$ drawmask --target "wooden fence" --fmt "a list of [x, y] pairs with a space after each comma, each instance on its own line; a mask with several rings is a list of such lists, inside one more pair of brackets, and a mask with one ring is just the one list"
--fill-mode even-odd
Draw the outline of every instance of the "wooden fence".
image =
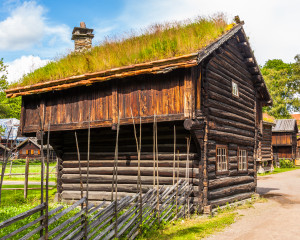
[[[159, 224], [163, 221], [170, 221], [174, 219], [189, 216], [190, 212], [193, 208], [193, 204], [190, 204], [189, 197], [193, 187], [188, 182], [181, 179], [175, 185], [168, 187], [155, 188], [151, 189], [145, 194], [141, 198], [139, 193], [131, 197], [127, 196], [117, 201], [113, 201], [108, 203], [104, 202], [97, 206], [90, 203], [86, 209], [87, 198], [85, 197], [64, 210], [64, 206], [60, 206], [39, 217], [5, 236], [0, 236], [1, 239], [7, 239], [17, 235], [19, 239], [72, 239], [76, 240], [83, 239], [110, 239], [117, 238], [134, 239], [140, 232], [143, 225], [151, 226], [154, 224]], [[36, 213], [46, 209], [46, 204], [44, 203], [36, 207], [0, 223], [0, 233], [5, 228]], [[31, 226], [35, 226], [34, 230], [28, 230]], [[62, 218], [71, 213], [66, 220]], [[41, 235], [37, 233], [44, 233]], [[19, 235], [23, 232], [23, 235]]]

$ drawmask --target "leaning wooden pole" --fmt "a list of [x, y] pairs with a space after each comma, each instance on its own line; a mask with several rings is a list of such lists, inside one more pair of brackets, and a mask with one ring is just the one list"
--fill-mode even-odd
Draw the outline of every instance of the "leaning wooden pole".
[[[41, 117], [40, 112], [39, 115], [41, 131], [41, 199], [40, 201], [42, 205], [44, 202], [44, 191], [43, 193], [44, 185], [44, 151], [43, 147], [44, 127], [44, 118]], [[43, 235], [43, 227], [40, 231], [40, 237], [44, 236]], [[44, 215], [44, 209], [42, 209], [40, 213], [41, 217]], [[42, 227], [44, 224], [44, 220], [41, 220], [40, 223]]]
[[154, 122], [155, 124], [155, 140], [156, 156], [156, 169], [157, 185], [157, 207], [156, 205], [157, 210], [158, 224], [160, 224], [160, 211], [159, 202], [160, 204], [159, 199], [159, 170], [158, 153], [158, 141], [157, 124], [156, 117]]
[[85, 239], [88, 239], [88, 214], [89, 196], [89, 169], [90, 151], [90, 121], [91, 109], [89, 109], [89, 114], [88, 131], [88, 138], [87, 155], [87, 171], [86, 188], [86, 200], [85, 217]]
[[[187, 175], [188, 189], [189, 187], [189, 181], [190, 183], [189, 174], [189, 161], [190, 145], [190, 138], [187, 138]], [[190, 218], [190, 214], [189, 199], [189, 191], [187, 191], [187, 204], [188, 218]]]
[[29, 160], [27, 156], [26, 158], [25, 169], [25, 173], [24, 188], [24, 199], [27, 199], [28, 189], [28, 183], [29, 167]]
[[177, 183], [176, 188], [176, 219], [178, 219], [178, 192], [179, 176], [179, 162], [180, 164], [179, 159], [179, 150], [177, 150], [177, 181], [176, 185]]
[[0, 204], [1, 206], [2, 190], [2, 186], [5, 172], [7, 160], [8, 160], [9, 156], [6, 155], [8, 155], [6, 149], [7, 151], [7, 146], [9, 139], [12, 129], [13, 128], [11, 128], [8, 134], [8, 139], [7, 137], [6, 145], [4, 151], [3, 157], [2, 170], [1, 178], [0, 187]]
[[173, 186], [175, 183], [175, 169], [176, 155], [176, 127], [174, 124], [174, 149], [173, 164]]
[[[155, 158], [156, 160], [156, 155], [155, 140], [155, 123], [153, 123], [153, 188], [155, 188], [155, 184], [156, 180], [155, 179], [156, 175], [155, 170], [156, 162]], [[154, 122], [155, 120], [155, 112], [154, 114]]]
[[45, 215], [45, 239], [48, 239], [48, 222], [49, 200], [49, 167], [49, 163], [50, 151], [49, 147], [50, 135], [50, 125], [51, 113], [50, 116], [48, 126], [47, 144], [47, 150], [46, 167], [46, 194], [45, 198], [46, 202]]
[[114, 166], [114, 184], [115, 200], [114, 204], [115, 220], [115, 237], [117, 240], [118, 236], [118, 150], [119, 139], [120, 121], [120, 115], [118, 112], [118, 117], [117, 132], [115, 149]]
[[[77, 133], [75, 130], [75, 140], [77, 152], [78, 162], [79, 170], [80, 182], [80, 186], [81, 200], [83, 197], [83, 187], [82, 174], [81, 165], [80, 152], [78, 142]], [[81, 205], [81, 211], [83, 208], [83, 202]]]
[[141, 145], [142, 131], [142, 127], [141, 116], [140, 118], [140, 130], [139, 143], [138, 160], [138, 174], [139, 190], [139, 194], [140, 198], [139, 196], [140, 205], [139, 203], [140, 209], [140, 217], [139, 215], [140, 221], [140, 228], [142, 225], [142, 211], [143, 213], [142, 204], [142, 194], [141, 177], [140, 167], [141, 155]]

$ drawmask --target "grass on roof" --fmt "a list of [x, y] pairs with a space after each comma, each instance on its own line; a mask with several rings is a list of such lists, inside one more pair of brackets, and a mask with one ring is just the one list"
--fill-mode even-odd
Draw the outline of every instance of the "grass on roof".
[[161, 24], [156, 24], [146, 29], [139, 34], [134, 33], [118, 38], [108, 38], [99, 45], [92, 48], [93, 50], [78, 54], [73, 52], [55, 61], [49, 63], [43, 67], [38, 69], [33, 72], [28, 74], [10, 87], [24, 86], [47, 81], [88, 73], [141, 63], [178, 56], [195, 52], [203, 48], [212, 42], [217, 38], [233, 27], [233, 23], [229, 24], [224, 14], [219, 14], [212, 17], [199, 17], [194, 20], [189, 20], [178, 22], [173, 22]]

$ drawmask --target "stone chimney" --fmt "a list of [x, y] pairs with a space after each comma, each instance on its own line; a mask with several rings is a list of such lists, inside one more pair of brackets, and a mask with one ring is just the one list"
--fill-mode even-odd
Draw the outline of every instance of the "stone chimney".
[[92, 46], [92, 39], [94, 38], [93, 29], [86, 28], [86, 26], [84, 22], [80, 22], [80, 27], [74, 27], [72, 34], [72, 40], [74, 40], [75, 48], [75, 52], [82, 52], [88, 50], [90, 50]]

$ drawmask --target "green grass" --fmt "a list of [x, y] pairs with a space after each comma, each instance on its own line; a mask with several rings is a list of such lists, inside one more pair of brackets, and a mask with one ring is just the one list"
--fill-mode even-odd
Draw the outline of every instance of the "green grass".
[[192, 240], [201, 239], [206, 237], [210, 235], [221, 231], [233, 223], [239, 218], [243, 216], [238, 214], [237, 211], [239, 209], [243, 209], [254, 208], [253, 203], [263, 203], [267, 201], [265, 198], [258, 197], [254, 198], [254, 197], [243, 204], [238, 206], [237, 205], [233, 206], [227, 205], [223, 209], [217, 208], [217, 214], [213, 216], [194, 215], [189, 219], [180, 219], [176, 221], [163, 225], [159, 228], [156, 226], [151, 226], [150, 228], [144, 225], [144, 230], [143, 235], [139, 236], [138, 239], [145, 240]]
[[[42, 164], [30, 163], [29, 168], [29, 173], [40, 173], [41, 171], [41, 165]], [[25, 177], [24, 175], [19, 175], [15, 176], [4, 176], [4, 181], [24, 181]], [[25, 173], [25, 165], [14, 165], [14, 163], [13, 162], [12, 169], [12, 173]], [[41, 176], [39, 175], [29, 175], [29, 181], [39, 181], [41, 180]], [[56, 181], [56, 175], [54, 174], [50, 174], [49, 177], [49, 181], [53, 181], [52, 182]], [[5, 173], [8, 174], [10, 173], [10, 164], [8, 163], [6, 167], [6, 169]], [[52, 169], [56, 164], [57, 163], [50, 163], [49, 166], [49, 171], [53, 170]], [[55, 168], [54, 170], [50, 173], [55, 173]], [[1, 169], [2, 167], [2, 165], [0, 165]]]
[[290, 168], [274, 168], [274, 171], [273, 172], [269, 172], [258, 174], [256, 175], [260, 176], [264, 176], [274, 174], [280, 173], [284, 172], [291, 171], [298, 169], [300, 169], [300, 167], [296, 166], [298, 167]]
[[176, 240], [181, 240], [188, 239], [186, 240], [200, 239], [205, 237], [209, 235], [222, 230], [226, 227], [233, 223], [234, 223], [237, 213], [232, 211], [226, 211], [221, 213], [214, 217], [201, 217], [195, 216], [190, 219], [180, 220], [174, 222], [166, 225], [163, 229], [158, 230], [154, 232], [153, 230], [148, 232], [145, 237], [141, 237], [138, 239], [149, 240], [147, 239], [158, 240], [171, 240], [169, 239]]
[[[19, 214], [31, 209], [36, 206], [40, 205], [40, 190], [28, 190], [28, 198], [24, 200], [23, 194], [24, 194], [22, 190], [4, 190], [2, 193], [2, 202], [0, 208], [0, 222], [4, 221]], [[0, 230], [0, 238], [8, 234], [34, 220], [40, 216], [40, 213], [38, 212], [5, 228]], [[64, 216], [54, 223], [50, 225], [49, 230], [53, 229], [61, 224], [72, 216], [79, 211], [79, 209], [75, 209]], [[49, 191], [49, 211], [63, 204], [53, 202], [54, 196], [56, 192], [56, 188]], [[39, 222], [33, 226], [10, 239], [19, 239], [27, 233], [39, 226]], [[34, 235], [31, 239], [39, 239], [39, 233]], [[30, 187], [38, 187], [40, 186], [34, 185], [30, 185]], [[3, 187], [11, 187], [7, 185]], [[16, 185], [12, 187], [15, 187], [18, 185]]]
[[184, 55], [185, 54], [193, 53], [205, 47], [233, 27], [233, 23], [228, 23], [223, 13], [212, 17], [199, 17], [194, 20], [188, 20], [180, 22], [176, 22], [161, 24], [156, 24], [138, 33], [131, 33], [118, 37], [108, 38], [99, 45], [92, 48], [92, 50], [79, 54], [71, 53], [55, 61], [51, 62], [45, 66], [30, 73], [11, 86], [11, 88], [19, 86], [24, 86], [46, 81], [64, 78], [66, 77], [105, 70], [117, 67], [126, 66], [156, 60]]

